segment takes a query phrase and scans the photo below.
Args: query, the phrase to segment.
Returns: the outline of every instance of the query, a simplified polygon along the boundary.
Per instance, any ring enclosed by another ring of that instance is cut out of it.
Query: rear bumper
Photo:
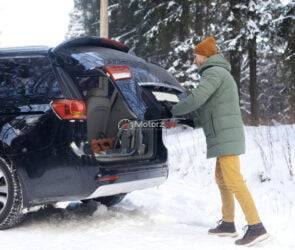
[[[166,162],[145,166],[137,167],[135,166],[123,168],[114,168],[105,172],[100,173],[96,178],[97,188],[88,196],[84,199],[91,199],[105,196],[109,196],[124,193],[129,193],[133,191],[146,189],[154,187],[159,186],[165,182],[168,176],[168,167]],[[115,175],[118,179],[115,181],[100,181],[101,178],[111,177]]]
[[[85,199],[89,199],[101,197],[114,195],[122,193],[129,193],[133,191],[145,189],[158,186],[164,183],[166,179],[166,177],[158,177],[154,178],[146,179],[130,181],[118,183],[105,185],[99,187],[89,196]]]

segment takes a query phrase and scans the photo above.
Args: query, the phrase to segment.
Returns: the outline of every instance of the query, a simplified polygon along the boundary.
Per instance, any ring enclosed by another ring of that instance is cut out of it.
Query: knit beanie
[[[212,56],[213,55],[218,54],[218,51],[214,37],[210,36],[212,37],[208,37],[196,45],[194,49],[194,53],[197,54],[202,55],[208,57]]]

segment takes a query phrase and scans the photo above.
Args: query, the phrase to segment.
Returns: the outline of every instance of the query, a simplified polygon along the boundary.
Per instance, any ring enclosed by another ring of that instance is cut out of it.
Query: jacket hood
[[[206,68],[214,66],[218,66],[223,68],[229,71],[230,73],[231,69],[231,66],[229,62],[220,54],[216,54],[216,55],[211,56],[206,60],[204,64],[200,66],[199,70],[199,74],[203,74],[202,73]]]

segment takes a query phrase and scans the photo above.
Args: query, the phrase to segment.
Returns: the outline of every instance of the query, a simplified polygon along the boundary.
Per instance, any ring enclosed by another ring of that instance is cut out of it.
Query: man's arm
[[[173,116],[177,116],[184,115],[193,111],[201,107],[214,92],[215,92],[222,82],[220,76],[213,67],[204,71],[204,72],[201,80],[199,85],[194,89],[191,92],[185,99],[179,102],[175,105],[172,107],[171,112]]]

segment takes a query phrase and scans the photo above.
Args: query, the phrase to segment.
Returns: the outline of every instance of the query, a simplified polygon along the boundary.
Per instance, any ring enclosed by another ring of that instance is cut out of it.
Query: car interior
[[[87,109],[87,138],[93,152],[97,158],[105,158],[117,156],[119,157],[123,157],[135,155],[142,155],[146,152],[147,146],[146,137],[142,128],[137,127],[125,124],[125,126],[119,125],[121,120],[130,121],[134,119],[132,115],[119,92],[108,78],[99,76],[101,77],[86,77],[82,81],[80,78],[80,87],[83,86],[83,93],[85,97]]]

